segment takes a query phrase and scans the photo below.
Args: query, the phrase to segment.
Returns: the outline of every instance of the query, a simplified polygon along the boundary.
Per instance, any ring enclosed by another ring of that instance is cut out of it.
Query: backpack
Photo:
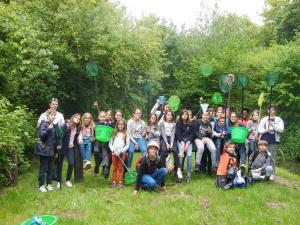
[[[145,157],[146,156],[142,156],[138,158],[137,157],[136,164],[136,170],[138,170],[142,161]]]

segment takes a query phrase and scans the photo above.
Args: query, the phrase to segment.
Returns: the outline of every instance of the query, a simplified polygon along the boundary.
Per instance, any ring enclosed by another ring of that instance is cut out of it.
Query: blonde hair
[[[87,126],[85,124],[84,121],[86,117],[90,117],[91,121],[89,125],[88,126],[90,128],[94,128],[95,125],[93,119],[92,115],[89,113],[87,112],[83,114],[81,118],[81,127],[84,128]]]

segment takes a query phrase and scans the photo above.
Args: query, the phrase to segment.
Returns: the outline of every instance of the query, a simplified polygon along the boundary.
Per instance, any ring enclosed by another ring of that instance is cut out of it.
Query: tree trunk
[[[13,165],[12,169],[11,170],[11,185],[15,187],[16,185],[17,187],[18,179],[18,171],[17,156],[16,149],[13,149],[11,157]]]
[[[83,173],[83,167],[82,158],[77,144],[76,146],[75,144],[74,149],[74,174],[75,182],[82,182],[84,178]]]

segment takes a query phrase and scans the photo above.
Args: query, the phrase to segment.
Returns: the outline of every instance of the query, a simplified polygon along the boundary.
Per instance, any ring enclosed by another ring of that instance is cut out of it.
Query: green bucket
[[[245,143],[247,137],[249,132],[248,129],[247,129],[243,127],[232,127],[231,130],[231,138],[232,142],[239,143]]]
[[[95,137],[96,141],[105,142],[109,142],[113,133],[114,129],[111,127],[103,125],[96,125],[95,130]]]
[[[130,172],[126,172],[125,175],[125,185],[129,185],[134,183],[136,182],[137,174],[137,173],[133,171],[132,172],[128,171]]]
[[[57,217],[52,215],[41,215],[43,216],[39,216],[39,217],[43,222],[44,223],[47,225],[55,225],[57,221]],[[31,225],[32,223],[32,218],[28,219],[25,221],[20,224],[22,225]]]

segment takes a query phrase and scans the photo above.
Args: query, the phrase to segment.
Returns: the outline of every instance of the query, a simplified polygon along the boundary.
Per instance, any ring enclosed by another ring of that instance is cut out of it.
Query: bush
[[[300,160],[300,138],[299,140],[300,134],[300,126],[299,122],[295,122],[297,123],[287,125],[287,126],[284,132],[281,137],[281,142],[278,149],[277,153],[278,159],[287,160]]]
[[[13,106],[5,97],[0,97],[0,161],[0,185],[8,185],[12,180],[11,170],[17,165],[18,171],[22,172],[29,167],[29,163],[24,156],[25,151],[32,151],[34,143],[34,139],[36,131],[35,128],[34,116],[26,107],[20,106]],[[13,158],[15,158],[17,162],[15,165]]]

